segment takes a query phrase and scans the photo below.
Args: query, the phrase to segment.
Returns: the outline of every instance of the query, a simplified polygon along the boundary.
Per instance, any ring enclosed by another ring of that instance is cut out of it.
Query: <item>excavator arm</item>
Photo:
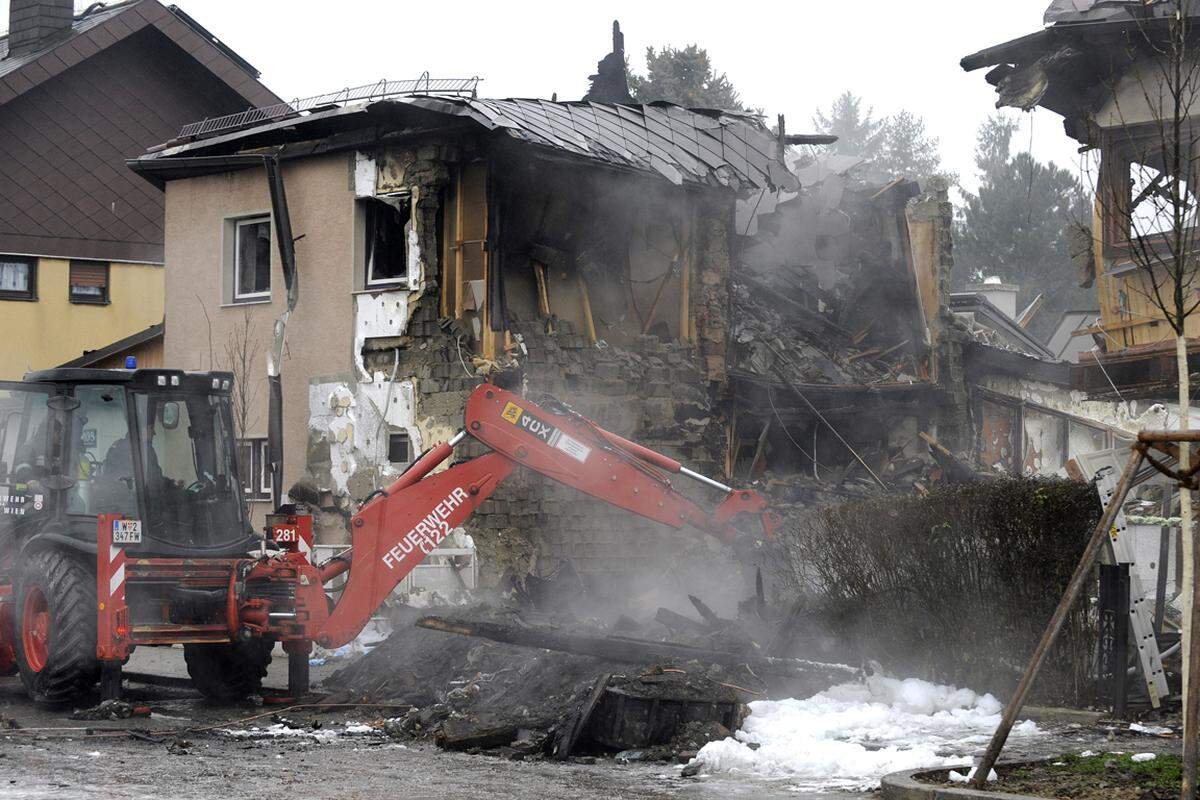
[[[369,498],[351,521],[351,550],[319,566],[322,583],[348,570],[348,579],[338,603],[318,630],[314,641],[325,647],[338,647],[354,638],[399,582],[429,554],[451,530],[463,523],[519,465],[638,515],[678,529],[690,526],[730,542],[737,534],[734,519],[749,515],[758,519],[766,536],[773,535],[778,520],[760,495],[750,490],[736,490],[689,470],[676,461],[609,432],[555,400],[539,406],[515,394],[486,383],[473,391],[466,406],[465,431],[428,451],[391,485]],[[726,493],[724,501],[709,513],[672,487],[671,475],[688,476]],[[489,447],[492,452],[433,473],[467,434]]]

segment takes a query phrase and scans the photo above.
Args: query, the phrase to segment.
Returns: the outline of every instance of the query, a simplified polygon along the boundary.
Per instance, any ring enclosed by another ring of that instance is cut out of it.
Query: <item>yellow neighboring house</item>
[[[22,258],[0,255],[0,331],[5,339],[0,351],[0,380],[17,380],[27,371],[71,363],[93,354],[99,356],[110,346],[132,337],[123,354],[139,356],[140,366],[161,366],[161,345],[155,353],[154,336],[142,341],[138,335],[159,327],[157,340],[161,343],[164,299],[164,268],[158,265],[91,261],[74,261],[51,258]],[[97,365],[90,361],[76,366]]]
[[[124,161],[177,136],[185,123],[281,102],[257,80],[259,72],[183,11],[155,0],[93,3],[76,15],[74,0],[9,0],[8,35],[0,35],[0,380],[18,380],[28,370],[60,366],[120,366],[126,355],[141,355],[141,365],[160,366],[164,306],[163,193],[129,171]]]

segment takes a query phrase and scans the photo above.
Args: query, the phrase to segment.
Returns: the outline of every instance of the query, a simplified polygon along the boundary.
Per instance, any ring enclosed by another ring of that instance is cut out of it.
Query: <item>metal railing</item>
[[[410,94],[445,94],[475,97],[480,78],[432,78],[427,71],[417,79],[394,81],[383,80],[373,83],[263,107],[255,107],[229,115],[204,119],[183,125],[179,138],[201,138],[225,131],[229,131],[361,101],[379,100],[387,97]]]

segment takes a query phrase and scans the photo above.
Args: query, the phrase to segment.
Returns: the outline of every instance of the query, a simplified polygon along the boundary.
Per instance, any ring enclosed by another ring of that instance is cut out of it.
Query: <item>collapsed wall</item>
[[[756,481],[783,504],[824,505],[873,489],[924,488],[934,465],[919,434],[928,432],[959,450],[967,431],[959,345],[942,300],[949,280],[951,211],[944,185],[922,196],[910,181],[867,187],[829,169],[799,193],[750,198],[755,210],[735,216],[733,191],[685,189],[656,180],[581,166],[483,154],[461,143],[386,149],[356,157],[355,181],[360,203],[407,209],[402,240],[404,286],[375,291],[368,285],[355,296],[355,373],[315,378],[310,388],[310,436],[307,480],[330,507],[344,508],[394,479],[408,460],[459,430],[467,396],[485,378],[523,392],[535,401],[550,394],[609,430],[658,450],[705,474],[744,484]],[[676,582],[683,588],[717,547],[694,532],[673,533],[537,476],[519,470],[465,526],[508,569],[519,562],[545,575],[567,561],[590,584],[618,594]],[[344,514],[325,514],[319,539],[346,541]],[[498,541],[534,550],[533,560],[493,552]],[[385,258],[389,240],[376,236],[375,258]],[[729,603],[746,593],[731,580]],[[482,453],[468,442],[458,452],[463,457]]]
[[[403,464],[388,445],[407,438],[406,461],[460,429],[468,394],[486,378],[537,399],[551,394],[607,429],[656,449],[705,474],[723,476],[727,437],[722,391],[728,318],[729,220],[732,199],[717,201],[627,176],[592,175],[587,169],[489,163],[485,180],[471,184],[469,153],[424,147],[359,157],[359,192],[368,199],[398,187],[412,199],[406,242],[410,271],[407,287],[356,295],[356,375],[321,376],[310,384],[310,435],[306,481],[325,505],[346,507],[394,479]],[[539,476],[518,470],[464,526],[483,546],[495,539],[534,542],[538,572],[553,572],[564,559],[593,586],[628,592],[639,574],[662,573],[681,564],[681,551],[711,552],[696,532],[675,534]],[[475,272],[471,240],[489,228],[494,243],[486,250],[487,270]],[[317,540],[345,541],[344,519],[326,513]],[[468,440],[455,455],[468,458],[483,451]],[[474,276],[499,272],[499,288]]]

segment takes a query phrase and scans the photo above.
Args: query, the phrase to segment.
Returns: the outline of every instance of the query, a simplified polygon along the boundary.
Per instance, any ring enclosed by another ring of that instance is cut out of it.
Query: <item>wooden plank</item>
[[[469,720],[446,720],[435,738],[435,743],[442,749],[458,751],[474,749],[489,749],[506,746],[514,741],[519,734],[520,726],[514,725],[498,725],[482,726]]]
[[[674,630],[705,634],[709,633],[707,626],[698,621],[661,606],[657,611],[655,617],[656,621]]]
[[[611,673],[606,672],[599,676],[592,690],[584,704],[575,716],[571,725],[565,729],[565,735],[555,746],[553,754],[557,760],[565,760],[569,758],[583,732],[585,731],[595,709],[611,679]]]
[[[765,468],[765,457],[767,440],[771,425],[771,420],[768,418],[762,429],[756,443],[754,454],[750,465],[749,474],[749,478],[753,480],[760,476]]]
[[[581,312],[590,344],[596,344],[597,338],[594,321],[591,309],[587,286],[582,272],[578,271],[576,275],[580,298]]]
[[[418,627],[461,635],[472,636],[515,645],[593,656],[602,660],[640,664],[664,660],[695,660],[728,666],[746,665],[758,674],[787,678],[822,678],[837,682],[861,678],[861,670],[853,666],[713,650],[668,642],[662,642],[615,636],[592,636],[566,633],[555,629],[534,626],[522,627],[498,623],[428,616],[416,621]]]
[[[721,619],[710,607],[697,597],[689,594],[688,599],[706,623],[712,630],[723,628],[731,624],[730,621]]]

